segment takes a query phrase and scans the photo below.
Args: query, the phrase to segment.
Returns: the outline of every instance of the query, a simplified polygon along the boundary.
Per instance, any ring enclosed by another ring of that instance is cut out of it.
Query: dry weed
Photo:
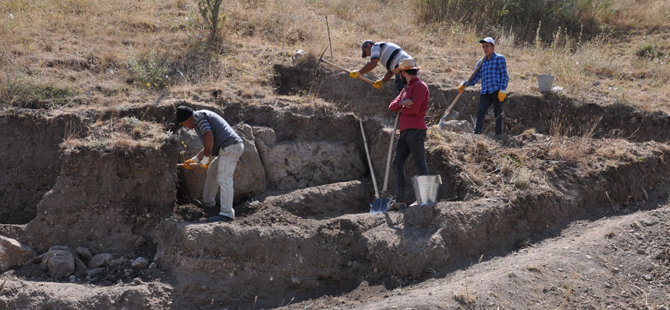
[[[417,24],[417,11],[405,9],[417,3],[411,0],[386,2],[367,0],[310,1],[306,0],[258,0],[224,3],[223,13],[226,17],[222,49],[214,53],[203,53],[204,32],[194,0],[147,1],[45,0],[5,0],[0,5],[0,67],[5,72],[13,72],[11,66],[25,67],[40,85],[54,85],[81,94],[103,83],[111,88],[103,95],[114,99],[84,99],[92,103],[125,100],[129,92],[123,89],[134,76],[129,69],[131,48],[138,55],[156,55],[165,60],[170,82],[168,92],[178,94],[182,88],[197,92],[203,89],[237,87],[242,91],[237,96],[249,100],[271,95],[272,65],[291,60],[290,54],[297,49],[320,50],[330,45],[325,19],[328,15],[333,59],[344,67],[359,68],[366,62],[358,55],[361,40],[391,41],[399,44],[422,65],[422,78],[430,83],[453,87],[469,75],[482,54],[478,39],[491,33],[479,33],[473,26],[456,23]],[[624,28],[628,26],[649,30],[646,36],[625,35],[614,41],[607,33],[589,42],[577,37],[568,37],[565,30],[552,30],[558,43],[547,46],[540,44],[533,46],[514,45],[517,34],[509,30],[496,30],[497,44],[496,51],[507,56],[511,77],[509,92],[534,94],[537,89],[535,75],[547,73],[556,75],[555,85],[561,86],[566,94],[601,103],[619,102],[636,105],[645,110],[670,110],[670,88],[663,82],[670,73],[668,62],[669,40],[653,31],[667,27],[668,3],[660,0],[651,0],[642,5],[632,5],[633,0],[611,0],[611,16],[599,16],[602,21]],[[50,66],[61,59],[84,59],[80,66]],[[130,89],[131,94],[144,101],[153,99],[152,95]],[[381,76],[383,70],[377,69],[371,74]],[[407,12],[399,18],[397,11]]]

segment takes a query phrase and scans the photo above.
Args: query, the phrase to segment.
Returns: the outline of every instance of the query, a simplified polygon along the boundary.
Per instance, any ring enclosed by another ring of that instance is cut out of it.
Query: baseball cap
[[[489,43],[493,45],[495,45],[495,41],[494,39],[490,37],[486,37],[486,38],[480,40],[479,43]]]
[[[362,52],[362,58],[366,58],[367,57],[365,53],[365,48],[367,44],[374,44],[374,42],[370,40],[367,40],[363,42],[361,46]]]
[[[176,122],[179,124],[185,121],[190,117],[193,115],[193,111],[191,108],[184,106],[179,106],[176,111]]]

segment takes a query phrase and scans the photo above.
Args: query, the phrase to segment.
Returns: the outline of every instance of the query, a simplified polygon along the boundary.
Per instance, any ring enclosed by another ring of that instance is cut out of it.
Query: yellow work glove
[[[464,90],[465,86],[464,82],[463,84],[462,82],[460,85],[459,83],[458,89],[459,93],[461,93],[462,94]]]
[[[206,169],[208,168],[211,163],[210,158],[211,157],[205,156],[204,156],[202,160],[200,162],[200,167]]]
[[[360,75],[359,71],[351,71],[349,74],[351,78],[356,79],[357,79],[361,76]]]
[[[382,80],[379,80],[375,81],[372,85],[374,88],[379,89],[381,88],[384,82]]]
[[[194,157],[190,159],[185,161],[184,164],[184,168],[188,170],[194,169],[194,167],[189,164],[194,163],[198,163],[199,161],[197,157],[198,156],[194,156]]]
[[[499,102],[503,102],[506,97],[506,91],[504,90],[499,90],[498,95]]]

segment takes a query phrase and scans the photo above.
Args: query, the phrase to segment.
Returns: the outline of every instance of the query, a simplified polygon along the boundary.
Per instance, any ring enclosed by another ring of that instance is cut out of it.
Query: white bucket
[[[438,193],[439,187],[442,183],[441,176],[439,175],[424,175],[422,176],[414,176],[412,179],[412,183],[416,199],[419,206],[424,205],[436,202]]]
[[[539,89],[542,92],[546,92],[551,91],[552,86],[554,78],[554,76],[553,75],[545,74],[544,74],[537,76]]]

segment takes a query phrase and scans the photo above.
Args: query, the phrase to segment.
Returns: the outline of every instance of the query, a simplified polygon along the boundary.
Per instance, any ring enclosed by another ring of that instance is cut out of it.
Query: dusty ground
[[[363,150],[357,117],[364,119],[378,184],[382,183],[391,120],[382,103],[393,97],[387,92],[372,95],[364,101],[355,102],[361,83],[326,69],[310,81],[313,65],[278,65],[275,86],[286,86],[286,94],[315,89],[313,97],[283,96],[252,103],[165,100],[159,103],[120,111],[99,109],[69,112],[18,108],[4,109],[0,125],[18,136],[45,146],[26,152],[20,143],[7,143],[7,156],[24,156],[19,166],[3,163],[5,187],[13,189],[30,208],[27,212],[7,212],[0,231],[43,252],[53,245],[88,246],[94,253],[113,252],[114,261],[95,277],[53,278],[34,261],[0,275],[0,307],[15,309],[88,309],[90,305],[108,309],[451,309],[622,309],[668,309],[669,288],[668,207],[670,176],[668,169],[670,117],[662,113],[648,113],[623,106],[588,103],[558,94],[530,96],[510,95],[506,112],[507,139],[501,142],[487,135],[475,136],[458,128],[443,131],[431,126],[427,148],[428,168],[444,179],[438,203],[373,217],[366,213],[373,198],[369,171],[357,179],[280,190],[270,186],[265,193],[237,202],[238,217],[234,223],[207,224],[201,221],[216,212],[182,196],[174,168],[181,140],[169,135],[175,104],[214,109],[234,124],[246,123],[258,139],[271,127],[278,143],[352,143],[357,151]],[[430,85],[434,98],[428,118],[432,126],[456,93]],[[469,123],[476,94],[469,92],[450,119]],[[150,258],[156,267],[136,270],[128,266],[138,256]],[[38,174],[43,182],[31,187],[27,180]],[[57,157],[58,168],[42,163]],[[17,210],[16,203],[8,203],[4,209]]]
[[[669,234],[670,205],[649,205],[652,211],[639,211],[627,215],[613,216],[593,221],[577,221],[561,232],[560,236],[549,238],[536,243],[528,243],[502,257],[485,257],[480,261],[476,260],[444,277],[438,277],[418,283],[410,283],[391,289],[383,285],[364,282],[351,292],[341,295],[323,297],[281,307],[280,309],[460,309],[666,309],[670,306]]]

